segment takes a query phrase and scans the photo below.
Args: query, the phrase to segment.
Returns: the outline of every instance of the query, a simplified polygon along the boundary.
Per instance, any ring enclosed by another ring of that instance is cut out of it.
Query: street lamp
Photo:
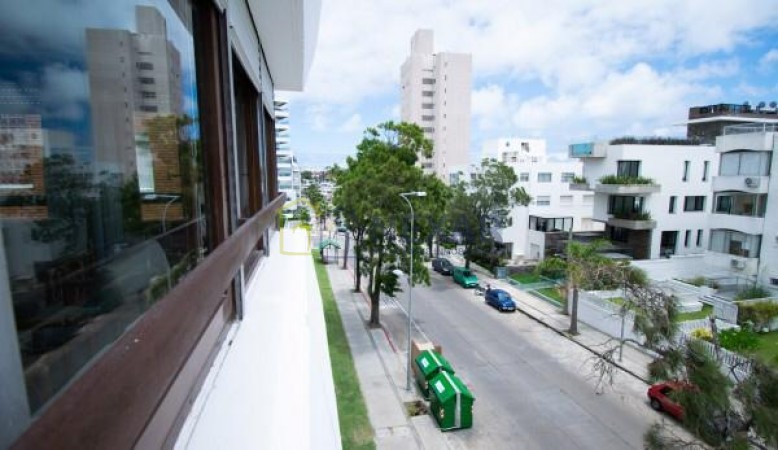
[[[410,391],[411,387],[411,350],[412,314],[412,298],[413,276],[413,250],[414,228],[414,211],[411,203],[408,197],[424,197],[428,194],[423,191],[416,191],[399,194],[409,206],[411,214],[411,224],[409,244],[410,248],[409,265],[409,279],[408,314],[408,340],[407,345],[406,386],[406,390]]]

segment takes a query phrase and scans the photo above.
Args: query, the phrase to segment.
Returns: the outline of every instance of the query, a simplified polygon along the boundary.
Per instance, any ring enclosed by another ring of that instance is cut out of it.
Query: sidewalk
[[[376,449],[381,450],[445,449],[449,447],[445,438],[429,415],[410,417],[406,414],[404,403],[419,399],[414,385],[410,392],[405,390],[406,381],[404,352],[396,349],[384,328],[370,329],[366,326],[369,318],[369,307],[367,299],[363,294],[353,292],[353,275],[351,271],[341,269],[339,265],[328,264],[328,273],[333,291],[349,343],[371,423],[375,432]]]
[[[579,320],[578,325],[579,334],[575,336],[570,335],[567,331],[570,325],[570,316],[565,314],[557,307],[549,303],[515,287],[506,280],[497,279],[487,270],[471,262],[470,267],[472,271],[476,272],[482,281],[488,283],[493,287],[502,289],[511,294],[517,302],[518,311],[524,314],[547,327],[565,336],[572,341],[596,354],[600,354],[605,348],[605,343],[609,341],[613,343],[616,339],[589,326]],[[614,364],[623,371],[649,384],[647,366],[654,358],[648,351],[628,343],[623,346],[622,360],[618,361],[618,354],[615,356],[616,360]],[[448,258],[460,265],[464,265],[464,259],[455,255],[449,255]]]

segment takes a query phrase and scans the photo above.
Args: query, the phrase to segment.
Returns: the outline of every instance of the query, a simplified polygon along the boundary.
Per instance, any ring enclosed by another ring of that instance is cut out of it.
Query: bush
[[[695,286],[698,287],[702,286],[706,284],[706,278],[702,276],[698,276],[693,278],[682,280],[684,282]]]
[[[631,176],[607,175],[600,178],[599,181],[602,184],[629,185],[650,185],[654,184],[654,180],[652,179],[639,176],[635,177]]]
[[[742,290],[736,295],[735,300],[755,299],[768,297],[770,294],[767,290],[759,286],[754,285],[754,286],[749,287]]]
[[[690,334],[692,338],[697,339],[704,340],[709,342],[712,341],[713,337],[711,330],[707,328],[697,328],[693,330]]]
[[[587,184],[587,179],[584,177],[574,176],[572,180],[572,183],[575,184]]]
[[[738,324],[743,325],[750,323],[758,330],[760,330],[768,326],[771,321],[776,317],[778,317],[778,303],[767,301],[765,301],[747,304],[738,304]]]
[[[740,353],[749,352],[756,349],[759,345],[759,341],[757,335],[752,331],[744,328],[739,330],[733,328],[724,330],[719,333],[718,337],[720,345],[725,349]]]
[[[542,260],[536,267],[534,273],[538,275],[553,279],[559,279],[564,277],[566,273],[566,262],[560,258],[556,257],[549,257]]]

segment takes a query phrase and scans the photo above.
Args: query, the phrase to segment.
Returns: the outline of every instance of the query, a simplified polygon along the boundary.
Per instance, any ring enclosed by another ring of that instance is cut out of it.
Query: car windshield
[[[503,292],[497,292],[496,295],[499,300],[502,301],[510,300],[510,296]]]
[[[462,274],[463,276],[468,277],[472,276],[472,273],[468,270],[466,270],[462,272]]]

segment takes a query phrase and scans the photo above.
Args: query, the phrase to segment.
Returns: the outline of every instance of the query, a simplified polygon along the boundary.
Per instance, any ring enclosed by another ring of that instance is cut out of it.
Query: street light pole
[[[409,206],[411,214],[411,225],[409,243],[410,248],[409,265],[409,282],[408,311],[408,327],[407,354],[406,377],[406,390],[411,391],[411,361],[412,357],[411,353],[412,331],[412,299],[413,277],[413,252],[414,230],[414,210],[408,196],[419,197],[425,197],[427,193],[422,191],[403,193],[399,194]]]

